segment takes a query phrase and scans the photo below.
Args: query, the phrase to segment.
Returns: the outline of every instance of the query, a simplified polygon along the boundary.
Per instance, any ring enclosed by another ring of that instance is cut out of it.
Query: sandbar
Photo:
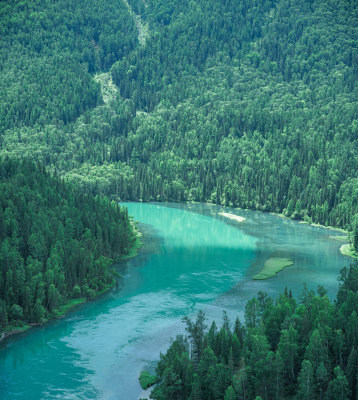
[[[268,279],[273,277],[279,272],[285,268],[289,266],[293,265],[293,261],[287,258],[270,258],[265,262],[264,267],[259,273],[252,278],[256,280],[261,280]]]
[[[235,221],[237,222],[241,222],[245,221],[245,219],[244,217],[235,215],[230,213],[221,212],[217,214],[219,215]]]

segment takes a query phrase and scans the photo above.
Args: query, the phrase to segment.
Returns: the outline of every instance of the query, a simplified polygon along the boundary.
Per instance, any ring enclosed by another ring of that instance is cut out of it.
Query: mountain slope
[[[95,197],[79,192],[71,185],[45,172],[43,168],[28,161],[0,160],[0,328],[7,329],[7,324],[14,325],[28,322],[39,323],[45,318],[54,315],[73,298],[90,298],[113,282],[114,275],[109,267],[121,256],[127,253],[135,239],[126,210],[105,198]]]
[[[111,67],[111,74],[119,92],[103,105],[98,101],[76,120],[60,125],[55,117],[50,123],[10,129],[2,136],[2,153],[12,156],[24,155],[37,158],[93,193],[104,193],[131,200],[208,201],[221,204],[285,213],[295,218],[349,228],[353,217],[358,212],[357,83],[358,64],[357,3],[346,0],[336,2],[325,0],[230,1],[204,0],[194,1],[127,1],[132,10],[148,27],[145,44],[128,47]],[[114,16],[108,14],[108,23],[113,25]],[[79,32],[82,23],[77,21]]]

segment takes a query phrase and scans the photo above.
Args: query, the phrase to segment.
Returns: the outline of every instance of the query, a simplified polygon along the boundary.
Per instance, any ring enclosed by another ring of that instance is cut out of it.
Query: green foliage
[[[342,370],[341,370],[340,366],[337,366],[334,370],[334,374],[335,376],[329,384],[328,390],[327,393],[327,399],[342,400],[349,400],[350,396],[349,397],[350,393],[348,387],[348,383],[346,378]]]
[[[76,284],[73,288],[72,293],[72,297],[75,298],[80,298],[81,296],[81,290],[79,286],[77,285]]]
[[[24,322],[40,323],[51,315],[58,315],[71,298],[86,297],[90,299],[95,297],[96,293],[113,284],[113,275],[109,266],[127,252],[135,240],[135,236],[131,228],[126,210],[105,198],[91,196],[74,190],[73,186],[45,172],[44,167],[28,161],[0,160],[0,323],[3,330],[9,325],[18,325]],[[87,287],[82,294],[81,287]]]
[[[227,390],[225,392],[224,400],[236,400],[236,397],[234,389],[233,390],[232,386],[229,386]]]
[[[24,316],[22,307],[17,304],[13,304],[10,309],[10,316],[11,320],[15,321],[17,322],[22,320]]]
[[[293,265],[293,263],[290,259],[286,258],[270,258],[265,262],[264,267],[258,274],[253,277],[253,279],[259,280],[272,278],[273,277],[279,272],[285,268],[289,266]]]
[[[53,123],[67,123],[75,119],[87,109],[95,106],[101,102],[100,88],[91,77],[91,73],[103,69],[108,69],[114,62],[130,52],[137,42],[135,26],[123,1],[85,0],[81,2],[33,0],[24,2],[6,0],[0,4],[1,23],[0,69],[2,78],[0,85],[0,133],[15,127],[41,125]]]
[[[298,394],[297,396],[299,400],[310,400],[315,397],[314,396],[315,391],[314,382],[313,370],[311,362],[303,359],[302,366],[298,379],[299,387]]]
[[[199,312],[196,320],[194,324],[189,318],[185,317],[184,321],[186,324],[186,331],[188,332],[188,336],[191,342],[191,356],[197,366],[199,363],[203,351],[204,341],[204,333],[207,327],[205,323],[205,317],[203,312],[199,310]]]
[[[157,379],[155,375],[151,375],[148,371],[145,370],[141,372],[139,379],[140,384],[142,388],[142,389],[146,389],[153,385],[157,382]]]
[[[26,3],[5,1],[1,5],[2,16],[0,66],[3,78],[0,88],[1,153],[17,157],[30,157],[39,160],[87,191],[131,200],[198,201],[283,213],[293,218],[351,229],[354,215],[358,213],[357,85],[358,59],[357,39],[358,35],[357,2],[346,0],[335,3],[329,0],[185,1],[181,0],[129,1],[130,6],[150,28],[145,45],[139,45],[134,19],[122,1],[49,2],[32,0]],[[109,69],[118,91],[109,102],[102,103],[99,86],[92,73]]]
[[[355,215],[353,219],[352,228],[352,244],[353,248],[357,253],[358,251],[358,215]]]
[[[356,318],[358,307],[358,287],[355,280],[358,270],[358,265],[342,270],[341,281],[336,301],[332,304],[321,287],[316,294],[304,289],[299,304],[286,292],[275,301],[263,293],[259,293],[246,309],[246,317],[247,325],[244,329],[237,321],[232,331],[226,314],[220,331],[213,322],[209,330],[203,323],[204,315],[200,312],[195,322],[185,318],[189,338],[178,336],[171,344],[165,355],[161,354],[157,369],[158,384],[151,394],[151,398],[156,399],[174,398],[178,400],[197,399],[219,400],[227,399],[253,400],[258,398],[267,399],[337,399],[346,400],[355,398],[357,385],[358,355],[352,333],[347,328],[352,317]],[[200,348],[200,342],[206,347],[200,352],[194,349]],[[189,357],[188,339],[190,340],[192,350]],[[243,338],[241,347],[238,337]],[[233,351],[235,345],[240,349]]]

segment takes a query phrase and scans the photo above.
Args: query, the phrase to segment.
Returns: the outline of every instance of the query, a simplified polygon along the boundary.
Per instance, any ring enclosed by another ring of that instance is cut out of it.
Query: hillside
[[[71,185],[45,172],[43,167],[27,161],[0,160],[0,326],[0,332],[25,323],[41,323],[46,319],[62,313],[72,304],[94,296],[114,283],[114,273],[109,267],[123,255],[127,254],[135,239],[126,210],[107,199],[81,193]]]
[[[198,0],[194,2],[175,0],[88,1],[71,6],[66,0],[51,3],[39,0],[26,2],[6,1],[1,3],[1,73],[5,78],[0,91],[1,153],[13,157],[33,157],[91,193],[104,193],[124,200],[199,201],[283,213],[294,218],[351,229],[352,218],[358,211],[358,127],[357,123],[358,27],[358,5],[355,1],[307,0],[244,0],[238,1]]]

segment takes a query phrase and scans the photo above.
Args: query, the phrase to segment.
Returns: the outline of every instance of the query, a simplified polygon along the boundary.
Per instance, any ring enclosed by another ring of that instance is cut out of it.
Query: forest
[[[357,399],[358,389],[358,265],[342,269],[339,279],[340,283],[338,293],[334,303],[329,300],[323,287],[319,287],[316,293],[304,289],[297,301],[287,289],[275,300],[261,292],[246,304],[244,325],[237,318],[233,326],[224,312],[222,327],[218,328],[214,321],[209,329],[204,313],[200,310],[195,321],[185,318],[187,335],[178,335],[165,354],[161,354],[156,373],[159,382],[152,392],[150,398],[161,400],[222,400],[252,400],[287,399],[311,400],[315,399],[336,400]]]
[[[20,327],[26,323],[41,323],[50,317],[56,316],[61,307],[73,299],[85,298],[91,299],[104,288],[114,284],[115,272],[110,268],[114,262],[127,253],[135,240],[126,209],[104,197],[96,197],[80,192],[72,185],[55,176],[50,175],[42,165],[36,165],[32,161],[0,160],[0,331],[9,330],[13,327]]]
[[[3,1],[0,6],[1,20],[0,70],[3,77],[0,93],[1,154],[11,157],[28,157],[38,161],[87,192],[124,200],[163,201],[197,201],[281,213],[293,218],[351,229],[358,210],[357,144],[358,2],[346,0],[258,0],[225,1],[211,0],[184,1],[172,0],[87,1],[73,4],[65,0],[50,2],[40,0],[22,1]],[[147,29],[143,32],[133,16],[140,18]]]
[[[0,270],[0,331],[44,322],[80,299],[91,299],[114,282],[115,273],[110,266],[132,248],[136,236],[126,211],[117,201],[200,202],[278,213],[297,220],[348,229],[354,249],[358,251],[358,1],[346,0],[80,0],[4,0],[0,2]],[[158,363],[157,374],[159,381],[151,396],[156,399],[241,399],[352,399],[358,397],[358,271],[356,265],[342,271],[337,298],[331,303],[322,287],[315,293],[305,290],[297,300],[287,291],[275,300],[262,293],[246,304],[245,325],[236,320],[233,327],[226,314],[221,328],[212,323],[210,329],[202,312],[194,322],[186,318],[187,336],[178,336]]]

